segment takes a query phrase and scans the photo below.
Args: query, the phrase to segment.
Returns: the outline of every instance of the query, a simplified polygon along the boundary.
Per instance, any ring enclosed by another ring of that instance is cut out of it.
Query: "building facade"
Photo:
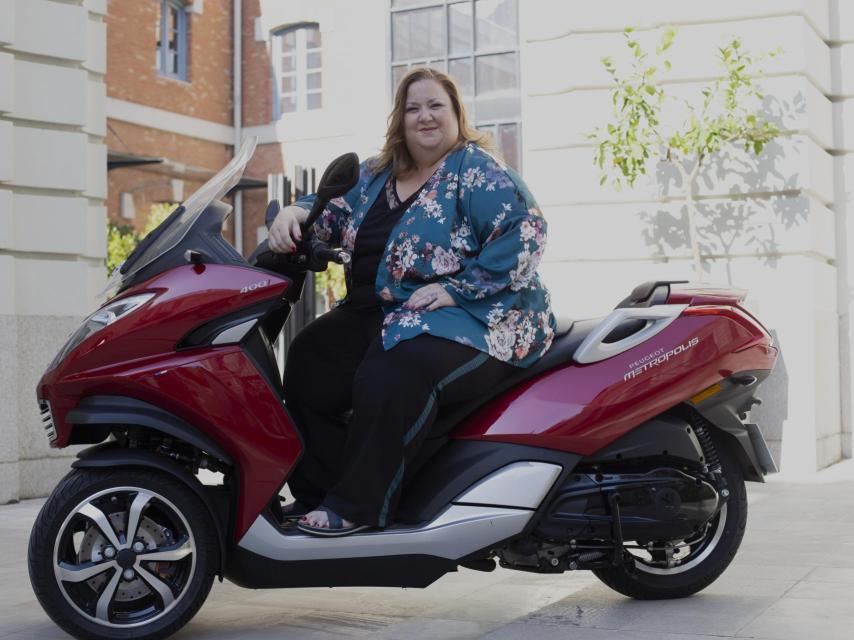
[[[107,15],[107,60],[106,87],[107,145],[109,150],[107,206],[111,222],[131,225],[138,231],[144,230],[152,205],[177,203],[198,188],[231,158],[235,141],[232,102],[232,0],[185,2],[177,0],[146,0],[138,3],[111,0]]]
[[[37,381],[68,335],[91,310],[104,283],[106,171],[105,120],[106,24],[107,0],[0,0],[0,406],[0,504],[21,498],[45,495],[68,469],[72,452],[51,450],[41,425],[35,394]]]
[[[105,220],[143,230],[153,206],[181,201],[228,161],[238,141],[256,135],[260,141],[225,235],[248,254],[263,237],[268,176],[299,178],[298,167],[322,170],[333,157],[353,150],[366,159],[381,149],[395,84],[407,69],[423,63],[449,72],[459,83],[472,123],[492,134],[504,158],[522,173],[550,221],[549,247],[541,269],[560,316],[600,317],[644,279],[693,279],[677,179],[657,165],[637,188],[618,192],[600,184],[588,135],[610,113],[609,77],[598,60],[624,51],[623,28],[633,26],[640,41],[650,50],[666,24],[678,27],[665,86],[677,95],[692,96],[717,76],[716,51],[727,37],[739,36],[749,51],[783,50],[764,64],[765,112],[784,132],[758,158],[730,150],[710,162],[698,194],[706,280],[749,289],[748,305],[775,333],[784,354],[753,418],[761,424],[785,471],[814,470],[851,455],[854,340],[851,333],[854,227],[848,220],[854,171],[854,6],[845,0],[724,0],[711,4],[614,0],[594,4],[531,0],[0,0],[0,387],[6,411],[0,414],[0,501],[44,494],[67,467],[70,451],[50,451],[40,430],[33,390],[44,367],[76,323],[93,308],[105,276]]]
[[[412,65],[427,64],[449,72],[458,82],[475,125],[493,133],[506,159],[521,171],[550,223],[549,246],[541,270],[558,314],[579,318],[602,316],[642,280],[694,279],[677,178],[651,163],[649,178],[630,191],[601,186],[588,134],[610,114],[610,78],[599,59],[626,51],[622,29],[631,26],[646,49],[652,51],[664,24],[679,29],[671,53],[672,69],[662,82],[676,96],[696,95],[721,72],[715,55],[727,39],[737,35],[751,52],[782,51],[764,63],[765,113],[783,132],[758,158],[732,149],[713,159],[699,181],[700,227],[704,251],[704,281],[749,289],[748,305],[775,333],[783,351],[779,366],[763,390],[764,404],[753,412],[785,471],[812,471],[851,455],[851,269],[852,233],[847,217],[854,171],[851,132],[854,128],[854,7],[844,0],[724,0],[714,3],[608,1],[594,4],[533,0],[377,0],[355,3],[338,0],[281,2],[261,0],[243,33],[274,58],[284,51],[277,35],[292,29],[316,29],[318,37],[290,42],[291,47],[305,46],[305,62],[274,62],[271,76],[280,84],[260,92],[282,92],[287,107],[270,113],[270,122],[252,122],[246,130],[270,144],[283,143],[288,158],[305,158],[318,167],[345,150],[369,156],[380,147],[396,80]],[[321,87],[320,96],[312,109],[306,91]],[[316,68],[307,57],[322,49],[322,65]],[[309,76],[320,68],[323,82]]]

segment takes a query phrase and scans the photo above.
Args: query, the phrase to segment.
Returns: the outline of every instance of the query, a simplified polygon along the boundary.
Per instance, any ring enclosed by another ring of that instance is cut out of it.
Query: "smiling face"
[[[404,110],[404,135],[407,147],[413,158],[420,165],[431,164],[437,161],[453,148],[459,142],[459,123],[450,96],[440,83],[431,79],[421,79],[409,85]]]

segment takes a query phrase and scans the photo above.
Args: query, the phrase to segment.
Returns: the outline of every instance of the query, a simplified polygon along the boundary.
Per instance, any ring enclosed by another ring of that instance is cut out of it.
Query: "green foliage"
[[[326,271],[315,273],[315,291],[324,297],[328,310],[338,300],[342,300],[346,293],[346,287],[343,267],[338,264],[330,262]]]
[[[140,238],[131,225],[118,225],[108,219],[107,222],[107,252],[106,263],[108,274],[112,274],[115,269],[121,264],[134,249]]]
[[[682,171],[687,164],[693,166],[693,175],[709,157],[729,143],[741,144],[747,152],[760,154],[764,146],[781,132],[775,125],[761,119],[759,112],[763,96],[756,86],[751,76],[756,74],[756,65],[764,57],[776,55],[776,52],[757,57],[744,50],[740,39],[734,37],[724,46],[719,48],[719,59],[723,72],[723,76],[701,90],[700,106],[684,101],[684,118],[681,126],[666,134],[662,130],[661,111],[668,97],[658,79],[659,69],[669,72],[672,64],[664,56],[674,41],[676,30],[668,26],[656,48],[656,64],[651,63],[630,28],[623,31],[627,46],[632,54],[631,71],[622,75],[610,57],[602,58],[602,64],[613,80],[612,97],[613,117],[604,129],[598,128],[589,136],[595,143],[594,163],[603,171],[599,184],[605,184],[610,177],[615,188],[634,185],[638,178],[647,173],[648,160],[658,153],[663,161],[674,163]]]
[[[150,208],[148,217],[141,237],[143,238],[146,236],[164,221],[177,207],[178,203],[154,203]]]
[[[143,232],[139,233],[130,225],[117,225],[112,220],[107,220],[107,254],[106,263],[108,274],[112,274],[114,270],[124,262],[140,241],[154,229],[176,208],[177,204],[159,203],[151,206]]]

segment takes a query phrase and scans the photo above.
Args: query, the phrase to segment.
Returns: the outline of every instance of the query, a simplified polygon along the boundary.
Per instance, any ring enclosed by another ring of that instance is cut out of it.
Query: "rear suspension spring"
[[[718,474],[721,470],[721,465],[714,443],[711,438],[709,431],[709,424],[699,413],[694,412],[692,420],[695,432],[702,448],[705,459],[710,471]]]

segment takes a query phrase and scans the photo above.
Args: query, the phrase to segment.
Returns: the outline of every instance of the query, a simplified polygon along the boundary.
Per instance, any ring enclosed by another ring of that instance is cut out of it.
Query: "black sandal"
[[[320,505],[315,511],[321,511],[327,514],[329,523],[329,527],[313,527],[301,522],[297,525],[298,529],[311,535],[327,537],[340,537],[348,535],[371,528],[370,525],[354,525],[347,527],[343,527],[343,518],[328,508]]]

